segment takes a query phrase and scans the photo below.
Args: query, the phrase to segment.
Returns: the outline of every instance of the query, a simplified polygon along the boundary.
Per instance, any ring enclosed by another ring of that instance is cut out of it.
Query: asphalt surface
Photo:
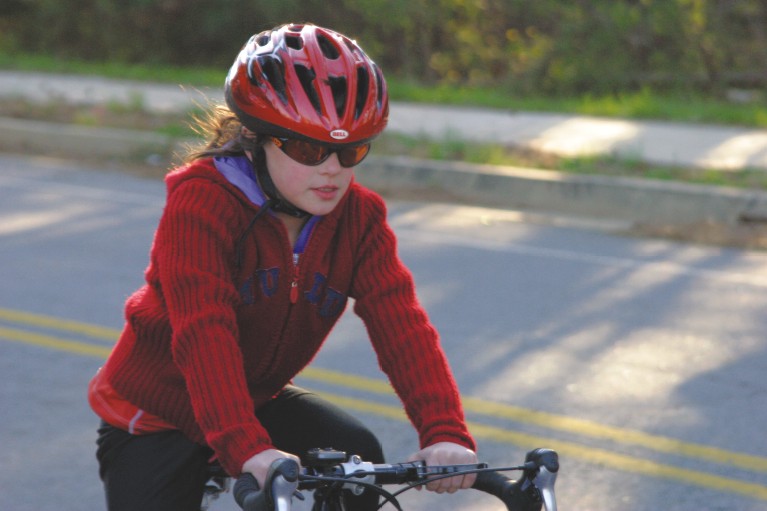
[[[767,218],[767,196],[761,192],[597,176],[570,176],[551,171],[418,161],[401,158],[370,158],[358,171],[360,181],[384,192],[408,190],[416,197],[434,194],[462,203],[518,210],[513,212],[393,204],[393,221],[420,283],[423,299],[445,331],[445,342],[466,395],[524,406],[524,420],[488,415],[487,404],[470,399],[472,420],[494,432],[483,438],[483,451],[502,463],[510,449],[519,454],[526,442],[507,441],[508,430],[553,440],[569,460],[558,485],[565,508],[599,510],[692,509],[764,510],[763,368],[764,259],[763,254],[606,237],[591,230],[563,229],[559,225],[618,229],[636,222],[738,222],[743,215]],[[81,392],[110,342],[76,330],[85,327],[119,329],[123,297],[138,285],[162,198],[162,184],[109,172],[108,165],[98,167],[100,176],[46,160],[9,160],[0,165],[0,180],[5,179],[0,222],[3,261],[0,312],[5,314],[1,360],[7,383],[0,394],[6,418],[0,432],[9,441],[0,464],[0,489],[5,509],[102,509],[101,489],[94,475],[92,418]],[[767,132],[759,130],[393,103],[389,130],[415,136],[495,142],[565,155],[613,155],[687,167],[767,170]],[[41,102],[118,103],[162,111],[182,110],[220,98],[220,90],[191,90],[179,86],[115,81],[89,77],[0,71],[0,96]],[[104,159],[141,155],[149,159],[175,142],[152,134],[0,118],[0,152]],[[374,359],[361,359],[360,325],[344,323],[317,364],[332,374],[375,369]],[[402,424],[380,409],[379,428],[397,458],[407,454],[412,437],[401,438]],[[324,380],[321,372],[310,375],[308,383],[338,392],[338,385]],[[467,304],[460,290],[482,288],[481,300]],[[535,424],[533,410],[558,414]],[[49,482],[43,492],[31,483],[43,474]],[[369,396],[347,388],[343,394],[372,401]],[[435,508],[428,495],[423,503],[410,509]],[[215,509],[235,509],[230,500]]]
[[[743,218],[767,220],[767,193],[605,176],[574,176],[550,171],[418,161],[393,158],[371,158],[360,167],[359,177],[364,183],[383,191],[407,189],[416,194],[438,193],[449,198],[478,205],[516,209],[627,224],[637,223],[692,224],[708,221],[734,225]],[[609,155],[660,164],[728,170],[767,169],[767,130],[660,122],[647,122],[568,115],[531,113],[403,103],[392,103],[388,130],[413,136],[498,143],[568,156]],[[0,96],[40,102],[61,101],[87,104],[110,103],[138,106],[157,111],[180,111],[223,98],[220,88],[196,89],[175,85],[110,80],[98,77],[0,71]],[[25,153],[133,157],[139,153],[150,159],[177,142],[154,134],[78,126],[66,126],[13,119],[0,119],[0,150]]]
[[[416,201],[389,201],[389,220],[398,237],[400,254],[415,277],[420,298],[438,329],[463,395],[470,427],[477,438],[482,460],[498,467],[519,463],[528,449],[542,445],[560,451],[563,466],[556,483],[561,509],[577,511],[764,511],[767,507],[767,446],[764,372],[767,365],[767,253],[610,235],[603,232],[530,223],[513,211]],[[0,391],[0,508],[4,511],[104,511],[104,499],[94,457],[97,420],[84,399],[86,386],[120,332],[124,299],[141,284],[153,234],[165,200],[163,182],[58,159],[0,155],[0,370],[4,378]],[[389,461],[403,461],[415,449],[416,439],[376,362],[362,322],[349,310],[300,382],[343,405],[379,433]],[[472,492],[440,497],[422,491],[404,496],[403,508],[409,511],[445,510],[500,511],[498,504]],[[230,494],[211,508],[217,511],[237,511]]]
[[[558,483],[564,509],[645,511],[650,509],[755,511],[765,509],[764,364],[764,258],[762,253],[610,237],[591,230],[559,228],[557,222],[614,227],[639,221],[692,222],[708,219],[734,223],[745,213],[758,217],[767,211],[764,193],[594,176],[569,177],[555,172],[372,157],[358,172],[359,179],[381,190],[410,189],[414,195],[434,193],[466,203],[515,209],[523,212],[476,210],[425,204],[393,204],[392,219],[426,304],[441,328],[482,442],[482,451],[499,464],[522,452],[528,440],[508,440],[521,433],[553,442],[568,461]],[[7,442],[0,457],[0,508],[12,510],[103,510],[93,456],[94,420],[83,398],[83,388],[105,353],[121,322],[122,300],[138,285],[163,195],[161,183],[110,172],[107,165],[87,170],[49,160],[3,159],[0,171],[1,324],[0,364],[7,379],[0,392],[4,420],[0,434]],[[566,155],[608,154],[679,166],[767,169],[767,132],[759,130],[393,103],[389,129],[410,135],[496,142]],[[114,81],[99,78],[0,71],[0,96],[46,102],[118,103],[159,110],[177,110],[220,98],[219,90],[190,90],[178,86]],[[0,151],[109,159],[135,152],[149,157],[172,142],[152,134],[0,118]],[[323,371],[308,374],[308,383],[372,404],[382,401],[372,414],[396,460],[407,454],[414,439],[402,436],[403,422],[386,414],[392,399],[362,392],[366,380],[356,380],[357,389],[340,386],[325,375],[371,375],[376,365],[359,339],[364,333],[358,323],[344,323],[316,366]],[[424,501],[408,509],[434,509],[430,496],[418,495]],[[522,405],[522,413],[508,420],[506,405]],[[235,509],[230,500],[215,509]],[[528,220],[554,213],[538,224]]]

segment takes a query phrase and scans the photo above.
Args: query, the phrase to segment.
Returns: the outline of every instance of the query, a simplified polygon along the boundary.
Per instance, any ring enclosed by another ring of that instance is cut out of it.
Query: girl
[[[353,40],[330,30],[308,24],[289,24],[253,36],[243,47],[227,76],[225,90],[227,106],[215,109],[203,128],[210,136],[206,148],[190,155],[187,164],[167,175],[167,202],[155,236],[144,286],[127,299],[126,326],[112,354],[89,386],[90,403],[101,419],[97,456],[110,510],[199,510],[208,461],[214,456],[230,476],[251,472],[260,485],[275,458],[299,459],[312,447],[332,447],[382,464],[382,448],[371,431],[336,406],[290,382],[313,358],[352,297],[355,311],[363,320],[376,353],[419,436],[421,448],[412,458],[435,463],[476,463],[475,444],[467,429],[457,389],[434,329],[416,298],[412,276],[399,260],[382,198],[354,182],[352,169],[368,155],[371,140],[385,128],[388,114],[388,93],[382,72]],[[445,493],[470,486],[475,478],[467,476],[432,482],[426,488]],[[359,497],[347,496],[347,509],[374,510],[378,496],[368,491]]]

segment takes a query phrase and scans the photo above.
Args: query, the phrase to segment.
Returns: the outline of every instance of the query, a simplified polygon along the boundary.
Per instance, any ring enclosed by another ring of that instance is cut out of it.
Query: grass
[[[761,170],[731,170],[699,169],[653,165],[634,158],[605,156],[561,157],[513,147],[469,142],[450,136],[438,140],[386,132],[375,141],[375,153],[379,155],[407,156],[426,159],[554,170],[570,174],[619,176],[763,190],[767,190],[767,173]],[[197,136],[191,127],[192,118],[198,111],[183,113],[156,113],[147,111],[141,98],[137,97],[124,104],[116,101],[94,105],[73,105],[57,101],[39,103],[13,98],[0,100],[0,117],[7,117],[49,121],[95,127],[110,127],[152,131],[178,139],[189,139]]]
[[[391,96],[395,100],[532,111],[568,112],[588,115],[667,120],[685,122],[708,122],[767,127],[767,105],[754,103],[734,103],[702,97],[680,96],[660,96],[645,90],[630,94],[605,97],[584,96],[576,98],[517,98],[496,90],[439,86],[427,87],[402,80],[390,79]],[[437,140],[386,133],[376,141],[376,153],[384,155],[407,155],[412,157],[486,164],[550,169],[573,174],[593,174],[691,182],[701,184],[767,190],[767,174],[758,170],[705,170],[653,165],[631,159],[605,156],[593,157],[559,157],[497,145],[470,143],[453,137]],[[104,105],[82,106],[68,105],[53,101],[47,104],[32,103],[13,98],[0,101],[0,116],[47,120],[91,126],[101,126],[151,130],[177,138],[189,138],[195,136],[189,125],[193,112],[181,114],[157,114],[146,110],[143,97],[136,95],[126,103],[110,102]],[[186,68],[141,64],[101,63],[72,60],[63,61],[40,55],[8,55],[0,52],[0,69],[96,75],[112,78],[187,84],[193,86],[219,86],[222,80],[222,71],[217,69]]]
[[[741,101],[730,101],[694,93],[672,93],[660,95],[645,89],[635,92],[598,96],[586,94],[574,97],[546,97],[530,95],[521,96],[501,87],[456,87],[443,85],[427,86],[389,75],[388,80],[391,98],[396,101],[425,102],[521,111],[562,112],[587,115],[702,123],[713,123],[767,128],[767,96],[762,92],[749,91]],[[9,54],[0,51],[0,69],[98,75],[110,78],[183,84],[193,86],[222,86],[226,70],[215,68],[190,68],[159,65],[112,62],[92,62],[80,60],[62,60],[43,55]]]
[[[647,120],[651,119],[668,121],[738,125],[752,127],[767,127],[767,98],[758,93],[747,92],[742,101],[732,101],[710,97],[701,94],[680,92],[661,95],[654,93],[648,89],[611,95],[597,96],[586,94],[575,97],[561,97],[517,96],[503,89],[459,88],[443,86],[426,87],[395,79],[389,79],[391,97],[398,101],[430,102],[454,105],[473,106],[520,111],[559,112],[608,117],[621,117]]]
[[[762,101],[760,95],[754,94],[749,101],[738,102],[709,97],[700,94],[679,92],[662,95],[656,94],[648,89],[643,89],[639,91],[614,95],[598,96],[586,95],[573,99],[564,99],[560,107],[568,111],[585,115],[592,115],[610,117],[623,117],[641,119],[651,119],[697,123],[730,124],[757,127],[767,127],[767,102]]]
[[[650,164],[634,158],[627,157],[603,156],[562,157],[511,147],[506,147],[489,144],[479,144],[452,139],[432,140],[421,137],[411,137],[398,134],[386,133],[376,140],[376,154],[391,155],[406,155],[418,158],[507,166],[546,169],[571,174],[637,178],[667,181],[675,181],[714,186],[723,186],[756,190],[767,190],[767,172],[757,169],[729,170],[688,168]]]
[[[216,69],[178,67],[174,66],[113,62],[94,62],[72,59],[65,60],[53,58],[47,55],[15,54],[11,55],[0,51],[0,69],[26,71],[31,71],[102,76],[108,78],[167,83],[180,83],[194,85],[217,86],[223,85],[226,70]]]

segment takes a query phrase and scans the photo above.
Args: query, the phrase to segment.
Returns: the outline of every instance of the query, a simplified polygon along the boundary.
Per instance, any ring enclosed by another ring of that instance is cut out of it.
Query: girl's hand
[[[294,460],[300,465],[300,459],[295,455],[275,449],[268,449],[253,456],[244,463],[242,469],[242,473],[247,472],[253,475],[256,479],[261,489],[265,488],[265,481],[271,464],[276,460],[285,458]]]
[[[476,464],[478,460],[475,452],[467,448],[460,445],[448,442],[440,442],[427,447],[413,454],[407,461],[414,461],[423,460],[428,465]],[[476,474],[466,474],[468,475],[457,476],[436,480],[427,484],[426,489],[440,494],[445,492],[452,493],[460,489],[466,489],[471,487],[474,483],[476,479]]]

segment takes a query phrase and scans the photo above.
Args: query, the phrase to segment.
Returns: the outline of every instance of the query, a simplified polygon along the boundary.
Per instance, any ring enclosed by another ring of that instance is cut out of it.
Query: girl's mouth
[[[316,196],[323,200],[331,200],[335,198],[338,191],[338,187],[329,185],[327,186],[317,187],[312,189]]]

